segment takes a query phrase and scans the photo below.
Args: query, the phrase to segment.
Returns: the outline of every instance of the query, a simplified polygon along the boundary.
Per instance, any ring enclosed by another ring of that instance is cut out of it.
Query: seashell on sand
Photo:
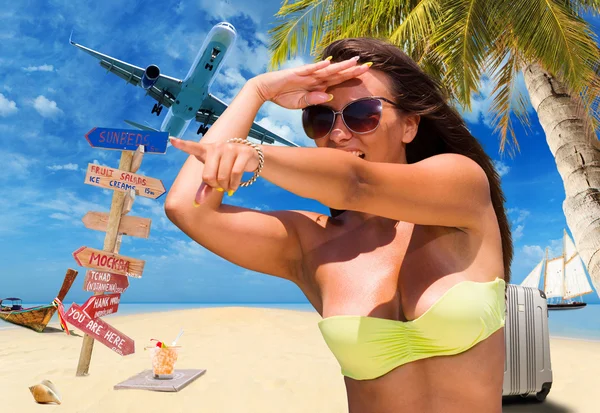
[[[28,387],[37,403],[52,403],[61,404],[61,399],[56,388],[52,382],[48,380],[44,380],[40,383],[30,387]]]

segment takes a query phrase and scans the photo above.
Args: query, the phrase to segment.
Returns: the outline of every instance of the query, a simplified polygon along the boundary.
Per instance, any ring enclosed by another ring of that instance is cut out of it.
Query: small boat
[[[540,279],[543,277],[544,282],[543,289],[547,299],[547,304],[548,310],[571,310],[580,309],[588,305],[581,300],[572,300],[576,297],[579,297],[594,292],[587,278],[585,268],[574,243],[564,229],[563,244],[563,252],[561,256],[552,259],[548,259],[548,249],[546,249],[546,256],[531,272],[520,285],[525,286],[539,288]]]
[[[62,286],[56,298],[49,304],[27,308],[22,308],[22,303],[20,298],[13,297],[0,299],[0,319],[19,325],[30,328],[38,332],[42,332],[54,314],[59,308],[60,321],[63,328],[68,334],[68,330],[62,319],[62,301],[71,287],[78,273],[77,271],[68,268]],[[3,304],[7,301],[11,301],[10,305]]]

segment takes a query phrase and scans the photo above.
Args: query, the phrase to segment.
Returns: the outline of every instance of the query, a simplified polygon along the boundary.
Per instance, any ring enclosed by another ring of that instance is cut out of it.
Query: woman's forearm
[[[241,90],[224,112],[209,129],[202,139],[202,143],[213,143],[227,140],[234,137],[246,137],[260,108],[264,102],[250,80]],[[192,205],[197,190],[202,182],[202,176],[204,164],[193,156],[189,156],[177,176],[168,194],[167,202],[172,205]],[[220,205],[222,196],[216,200]],[[209,206],[215,206],[215,200]]]
[[[348,209],[357,193],[359,184],[358,177],[359,162],[366,162],[353,155],[336,149],[328,148],[289,148],[263,145],[262,149],[265,156],[265,161],[261,176],[274,184],[299,196],[314,199],[329,207],[337,209]]]

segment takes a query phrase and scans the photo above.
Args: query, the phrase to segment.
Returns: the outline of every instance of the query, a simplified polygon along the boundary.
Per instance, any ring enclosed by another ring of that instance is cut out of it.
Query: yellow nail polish
[[[373,64],[373,62],[366,62],[368,63],[364,63],[363,66],[371,67]]]
[[[220,192],[224,192],[224,189],[222,188],[216,188],[216,190]]]
[[[325,102],[331,102],[329,101],[333,100],[334,96],[331,94],[327,94],[329,95],[329,99]]]
[[[230,190],[227,192],[228,196],[232,196],[235,192],[234,190]]]
[[[201,205],[197,202],[196,201],[194,198],[193,205],[194,207],[198,207]]]
[[[325,59],[327,61],[328,61],[332,60],[333,56],[330,56]]]

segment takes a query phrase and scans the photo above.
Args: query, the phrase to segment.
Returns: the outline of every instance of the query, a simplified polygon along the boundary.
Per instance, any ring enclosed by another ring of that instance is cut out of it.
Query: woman
[[[169,218],[194,240],[233,263],[252,270],[281,277],[296,283],[323,318],[319,325],[324,338],[343,369],[350,413],[447,412],[500,412],[504,361],[504,293],[512,257],[511,238],[498,177],[490,160],[454,110],[447,105],[437,85],[397,48],[380,40],[360,38],[337,41],[323,51],[330,58],[303,67],[261,74],[248,82],[200,143],[172,139],[173,146],[190,154],[171,189],[164,207]],[[243,171],[259,173],[261,177],[300,196],[315,199],[331,208],[332,217],[305,211],[262,212],[222,204],[223,193],[239,189]],[[243,140],[228,141],[246,135],[261,105],[268,100],[289,109],[303,109],[303,126],[308,136],[314,139],[317,148],[253,147]]]

